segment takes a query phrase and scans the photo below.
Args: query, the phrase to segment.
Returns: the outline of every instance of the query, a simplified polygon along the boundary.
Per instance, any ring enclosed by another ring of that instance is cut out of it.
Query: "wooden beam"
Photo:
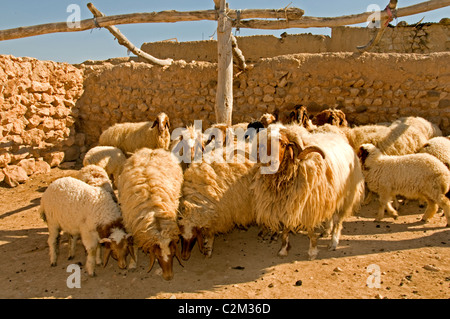
[[[185,21],[216,20],[215,10],[205,10],[201,11],[189,11],[185,12],[171,11],[166,11],[146,13],[138,13],[117,15],[92,19],[81,20],[79,28],[70,28],[66,22],[61,22],[9,29],[5,30],[0,30],[0,41],[8,40],[27,37],[52,33],[67,32],[77,32],[102,27],[125,24],[146,23],[169,23]],[[332,27],[356,24],[366,22],[372,13],[368,12],[359,14],[336,17],[313,17],[303,16],[303,10],[295,8],[289,8],[285,9],[271,10],[246,9],[241,11],[239,25],[240,28],[271,29],[306,28],[315,27]],[[450,0],[430,0],[414,5],[398,9],[397,14],[398,17],[407,16],[434,10],[445,7],[450,6]],[[234,20],[237,20],[237,10],[230,10],[227,15]],[[281,20],[247,20],[253,18],[272,18]],[[387,18],[387,12],[381,11],[381,19]],[[234,28],[238,22],[233,20]],[[280,17],[285,11],[284,18]]]
[[[224,123],[230,126],[232,125],[233,93],[233,65],[232,42],[232,25],[230,20],[227,15],[226,8],[226,0],[214,0],[216,8],[218,8],[218,26],[217,31],[218,53],[218,80],[216,94],[215,110],[217,123]]]
[[[166,11],[145,13],[137,13],[114,15],[92,19],[81,20],[78,28],[69,27],[66,22],[61,22],[22,27],[4,30],[0,30],[0,41],[34,36],[52,33],[67,32],[77,32],[97,28],[125,24],[148,23],[173,23],[183,21],[194,21],[209,20],[213,21],[217,20],[216,14],[216,10],[209,10],[189,11],[181,12],[173,10]],[[264,18],[271,19],[299,19],[303,16],[304,11],[297,8],[288,8],[284,9],[256,9],[228,10],[228,16],[232,19],[237,19],[239,13],[240,19]]]
[[[240,21],[239,27],[242,28],[265,29],[277,29],[300,28],[323,27],[333,27],[363,23],[365,23],[374,12],[365,12],[358,14],[335,17],[316,17],[304,16],[300,19],[296,20],[281,20],[277,21],[269,20],[248,20]],[[397,11],[397,17],[407,16],[438,9],[450,6],[450,0],[431,0],[399,9]],[[381,19],[385,20],[388,15],[385,11],[380,11]]]
[[[236,60],[239,70],[244,71],[247,69],[247,65],[245,61],[245,58],[241,50],[239,49],[236,37],[233,35],[231,35],[231,36],[233,55]]]
[[[105,28],[111,32],[118,41],[118,43],[128,48],[132,52],[146,61],[153,64],[161,66],[167,66],[172,64],[173,59],[166,59],[162,60],[154,57],[147,53],[141,50],[135,46],[121,33],[119,29],[114,26],[109,26]],[[91,2],[87,4],[88,9],[92,12],[95,17],[104,17],[105,15],[95,7]]]

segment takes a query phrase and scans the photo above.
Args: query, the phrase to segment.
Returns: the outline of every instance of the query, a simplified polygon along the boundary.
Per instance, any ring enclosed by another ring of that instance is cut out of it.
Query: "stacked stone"
[[[0,181],[4,181],[11,186],[16,186],[27,179],[30,175],[49,171],[51,167],[58,166],[63,160],[67,161],[74,160],[78,158],[84,144],[84,134],[76,134],[74,126],[78,113],[75,103],[83,91],[83,80],[82,73],[72,65],[47,61],[40,61],[30,58],[20,58],[2,55],[0,61]]]

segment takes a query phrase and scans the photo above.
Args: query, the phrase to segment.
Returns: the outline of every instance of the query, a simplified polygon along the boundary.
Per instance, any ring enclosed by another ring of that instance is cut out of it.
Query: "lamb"
[[[379,195],[380,206],[376,220],[381,220],[384,216],[385,208],[394,218],[398,218],[398,213],[392,206],[390,202],[396,195],[401,195],[410,199],[419,199],[427,201],[427,207],[422,219],[425,222],[434,216],[439,206],[443,209],[447,220],[447,228],[450,224],[450,172],[444,164],[432,155],[423,153],[394,156],[383,155],[377,147],[371,144],[364,144],[359,147],[358,156],[361,161],[366,182],[369,190]]]
[[[200,251],[208,257],[212,254],[215,235],[231,231],[235,226],[246,227],[254,223],[254,216],[252,206],[253,201],[249,189],[254,172],[251,168],[255,165],[249,158],[238,151],[230,162],[224,162],[221,152],[226,149],[216,149],[214,153],[207,154],[203,163],[194,163],[184,172],[183,194],[180,203],[180,217],[178,222],[182,237],[182,252],[181,257],[185,260],[189,259],[192,248],[197,240]]]
[[[50,250],[50,258],[51,266],[56,266],[59,248],[60,230],[67,232],[71,237],[69,245],[69,260],[74,257],[76,242],[79,236],[87,252],[86,269],[90,276],[95,276],[95,264],[101,264],[98,244],[105,244],[106,249],[103,260],[105,266],[110,255],[118,260],[118,264],[121,269],[126,267],[128,253],[134,259],[134,252],[130,249],[132,245],[132,238],[125,230],[122,223],[121,213],[118,206],[113,200],[110,194],[102,188],[88,185],[84,182],[72,177],[63,177],[51,183],[42,196],[39,212],[43,220],[47,222],[49,232],[48,243]]]
[[[254,198],[256,214],[256,223],[267,228],[272,232],[282,230],[282,246],[278,254],[282,257],[287,255],[290,248],[289,239],[289,232],[295,232],[301,229],[306,230],[310,239],[310,247],[308,253],[310,259],[315,259],[317,255],[317,236],[313,229],[333,219],[332,241],[329,249],[336,249],[338,244],[343,220],[357,210],[364,195],[364,181],[359,162],[355,153],[342,135],[331,133],[324,133],[310,134],[303,128],[294,125],[263,131],[258,134],[268,134],[267,139],[262,137],[261,141],[268,140],[267,149],[271,149],[273,139],[278,147],[278,169],[271,174],[262,174],[259,169],[256,173],[251,188],[254,193]],[[259,162],[257,166],[265,165]]]
[[[177,244],[180,232],[177,223],[177,212],[183,179],[183,172],[175,156],[168,151],[161,149],[153,149],[143,148],[134,153],[125,163],[118,184],[119,198],[125,227],[133,235],[135,253],[139,247],[150,256],[150,266],[148,271],[151,271],[156,257],[162,269],[162,275],[165,280],[171,280],[173,276],[173,259],[174,255],[180,262],[180,254]],[[133,263],[128,268],[135,268],[137,264]]]
[[[90,149],[85,155],[83,161],[83,165],[85,166],[93,164],[101,167],[107,172],[110,179],[114,182],[114,186],[118,187],[117,186],[117,181],[122,169],[124,163],[126,159],[125,155],[119,148],[111,146],[97,146]]]
[[[435,137],[429,140],[428,140],[426,144],[418,151],[421,153],[427,153],[433,155],[446,165],[450,169],[450,137]]]
[[[170,138],[169,130],[170,126],[169,117],[163,112],[158,114],[156,120],[153,122],[123,123],[117,124],[105,130],[101,135],[99,139],[99,145],[104,146],[113,146],[122,150],[125,154],[129,153],[133,153],[139,149],[145,147],[154,149],[159,148],[169,150]]]
[[[102,167],[95,165],[87,165],[82,168],[74,177],[92,186],[101,187],[111,194],[112,198],[117,203],[118,201],[113,189],[112,183],[108,176],[106,172]]]

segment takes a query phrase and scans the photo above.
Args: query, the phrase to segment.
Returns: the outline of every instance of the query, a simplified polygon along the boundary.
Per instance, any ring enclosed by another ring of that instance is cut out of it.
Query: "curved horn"
[[[302,160],[310,153],[315,152],[319,153],[322,157],[323,159],[325,158],[325,154],[324,153],[319,147],[315,146],[308,146],[299,153],[298,158],[298,159]]]

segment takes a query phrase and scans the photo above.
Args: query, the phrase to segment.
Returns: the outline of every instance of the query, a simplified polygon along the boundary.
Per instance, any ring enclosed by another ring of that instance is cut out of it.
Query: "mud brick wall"
[[[69,64],[41,61],[30,58],[19,58],[11,56],[0,55],[0,181],[6,179],[8,183],[14,184],[14,180],[23,180],[36,172],[46,171],[51,167],[57,166],[64,160],[74,160],[78,158],[84,145],[84,135],[76,132],[74,128],[74,124],[78,116],[78,109],[75,103],[82,94],[83,84],[83,76],[80,70]]]
[[[289,55],[259,60],[251,70],[241,74],[234,79],[233,123],[249,121],[275,109],[289,110],[298,104],[306,105],[311,114],[329,107],[342,109],[347,115],[350,123],[356,125],[392,121],[403,116],[421,116],[439,125],[445,134],[450,134],[450,53],[414,54],[327,53]],[[195,62],[187,63],[183,61],[166,68],[152,66],[148,64],[131,62],[82,65],[85,76],[83,96],[76,103],[80,111],[77,130],[86,134],[86,140],[89,145],[95,144],[102,131],[111,125],[120,122],[153,120],[157,112],[165,111],[171,119],[173,128],[190,124],[195,120],[203,120],[203,129],[215,122],[214,106],[217,82],[217,64],[206,62]]]

